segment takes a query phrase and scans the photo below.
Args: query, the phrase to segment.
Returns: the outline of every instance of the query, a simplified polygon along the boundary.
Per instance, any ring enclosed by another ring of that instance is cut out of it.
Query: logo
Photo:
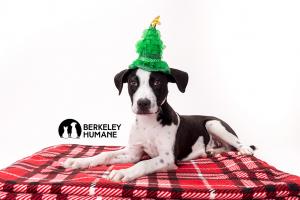
[[[66,119],[60,123],[58,130],[60,138],[73,138],[77,139],[82,138],[117,138],[117,135],[120,130],[122,124],[118,123],[104,123],[92,124],[90,123],[86,124],[82,124],[82,127],[79,122],[73,119]]]
[[[62,138],[74,138],[78,139],[80,137],[82,130],[81,126],[79,122],[73,119],[65,119],[59,126],[59,130],[58,128],[59,136]]]

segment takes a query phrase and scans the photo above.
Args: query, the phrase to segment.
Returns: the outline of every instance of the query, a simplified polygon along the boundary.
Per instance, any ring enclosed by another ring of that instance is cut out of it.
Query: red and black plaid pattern
[[[179,168],[175,171],[160,172],[145,176],[131,182],[125,183],[117,183],[101,178],[113,169],[129,168],[132,164],[119,164],[108,166],[99,166],[86,169],[79,169],[75,170],[62,168],[61,164],[66,158],[73,157],[86,157],[95,155],[102,152],[118,150],[123,147],[97,146],[69,145],[59,145],[47,148],[17,162],[3,170],[0,170],[0,199],[20,199],[24,200],[31,199],[62,199],[74,200],[81,199],[91,200],[122,199],[264,199],[299,199],[300,193],[300,177],[283,172],[252,156],[243,156],[239,155],[235,152],[229,152],[210,158],[201,158],[189,161],[185,161],[179,162]]]

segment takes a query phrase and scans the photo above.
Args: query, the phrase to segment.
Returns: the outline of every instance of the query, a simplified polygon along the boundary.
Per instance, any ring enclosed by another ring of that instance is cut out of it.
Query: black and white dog
[[[168,82],[176,83],[180,91],[184,93],[188,82],[188,73],[170,68],[170,74],[158,72],[150,72],[140,69],[126,69],[117,74],[114,79],[117,88],[120,95],[124,83],[128,83],[128,91],[131,99],[133,112],[136,114],[136,119],[130,131],[129,142],[128,146],[121,150],[110,152],[105,152],[95,156],[86,158],[69,158],[63,163],[64,167],[79,168],[84,168],[92,166],[107,164],[127,163],[131,162],[136,164],[126,169],[114,170],[110,172],[107,178],[113,181],[129,181],[151,173],[163,170],[171,170],[177,168],[177,161],[182,160],[188,160],[232,150],[237,150],[240,154],[247,155],[253,155],[254,146],[247,146],[242,144],[230,126],[223,121],[215,117],[205,116],[186,116],[177,114],[167,102],[168,86]],[[145,151],[152,159],[140,161],[141,156]]]

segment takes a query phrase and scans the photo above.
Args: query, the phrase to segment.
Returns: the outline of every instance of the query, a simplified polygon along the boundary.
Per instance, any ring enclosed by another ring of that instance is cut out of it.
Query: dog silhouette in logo
[[[72,122],[71,125],[71,132],[69,136],[71,138],[76,138],[80,136],[78,135],[76,127],[77,123],[76,122]]]

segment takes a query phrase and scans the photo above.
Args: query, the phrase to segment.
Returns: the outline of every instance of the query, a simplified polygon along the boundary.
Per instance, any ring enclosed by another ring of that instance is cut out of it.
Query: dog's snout
[[[150,100],[146,98],[142,99],[139,99],[137,102],[138,107],[142,110],[146,110],[150,108],[150,104],[151,104]]]

